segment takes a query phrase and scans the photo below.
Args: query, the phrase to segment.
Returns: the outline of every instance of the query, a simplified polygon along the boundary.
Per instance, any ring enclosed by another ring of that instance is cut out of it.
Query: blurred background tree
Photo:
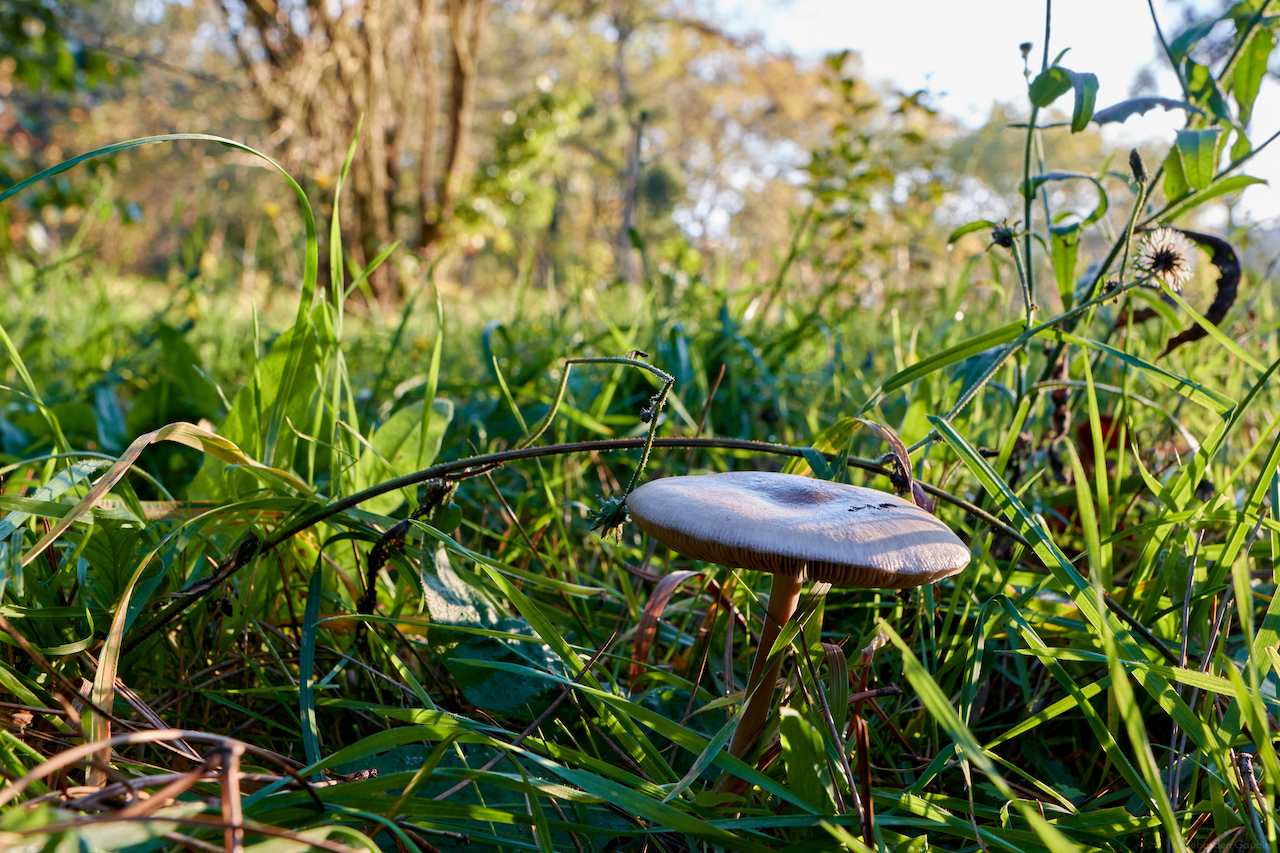
[[[8,186],[37,170],[60,162],[73,150],[72,131],[75,125],[87,120],[87,108],[118,90],[118,81],[136,72],[129,58],[91,42],[84,34],[101,30],[103,7],[93,3],[54,3],[47,0],[10,0],[0,6],[0,186]],[[21,200],[15,220],[12,208],[0,209],[0,249],[11,250],[13,238],[28,237],[37,249],[48,244],[48,226],[55,227],[67,219],[73,225],[79,221],[85,202],[84,185],[69,178],[43,184]]]
[[[1008,164],[1019,144],[1002,114],[971,134],[931,109],[928,92],[896,92],[867,85],[854,53],[816,63],[766,51],[757,39],[728,33],[695,0],[347,0],[223,0],[208,4],[145,0],[14,0],[0,10],[3,175],[5,182],[109,141],[170,131],[204,132],[241,139],[278,159],[326,210],[357,126],[364,122],[342,203],[343,243],[357,272],[396,240],[403,246],[369,280],[371,298],[389,306],[413,291],[430,269],[441,282],[486,289],[521,280],[544,286],[571,279],[603,286],[641,280],[645,252],[680,264],[688,249],[731,273],[766,283],[787,265],[812,287],[857,279],[857,298],[869,298],[944,259],[944,232],[979,199],[988,218],[1016,188]],[[14,207],[20,227],[5,229],[34,257],[74,235],[92,196],[111,200],[95,215],[96,257],[124,271],[259,294],[297,280],[293,202],[241,155],[196,143],[122,153],[111,168],[75,171]],[[1090,131],[1051,140],[1093,162],[1103,143]]]

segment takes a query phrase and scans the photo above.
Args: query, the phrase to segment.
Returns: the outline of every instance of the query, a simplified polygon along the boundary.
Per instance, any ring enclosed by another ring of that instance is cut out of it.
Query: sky
[[[762,32],[768,47],[814,58],[846,48],[859,52],[867,77],[909,91],[925,88],[936,94],[931,103],[973,127],[983,123],[995,100],[1028,108],[1019,43],[1032,41],[1031,67],[1039,69],[1045,33],[1045,3],[1025,0],[714,0],[720,18],[734,30]],[[1138,70],[1149,66],[1156,74],[1158,95],[1181,97],[1174,75],[1156,62],[1159,48],[1146,0],[1058,0],[1053,6],[1050,46],[1051,58],[1069,47],[1060,64],[1075,71],[1096,73],[1099,81],[1098,109],[1126,99]],[[1240,203],[1257,220],[1280,218],[1280,141],[1257,157],[1246,171],[1271,183],[1247,189]],[[1155,110],[1122,124],[1103,127],[1107,138],[1118,143],[1160,140],[1172,145],[1175,130],[1183,125],[1183,112]],[[1280,128],[1280,84],[1270,75],[1255,106],[1251,137],[1256,144]],[[1185,4],[1155,0],[1155,10],[1168,39],[1180,30]],[[1207,17],[1217,5],[1203,0],[1197,4]],[[1069,109],[1069,95],[1059,103]]]

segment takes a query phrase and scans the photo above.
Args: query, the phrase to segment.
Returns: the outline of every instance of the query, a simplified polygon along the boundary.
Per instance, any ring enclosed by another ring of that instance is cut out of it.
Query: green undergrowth
[[[863,300],[844,276],[729,283],[647,256],[642,284],[506,292],[479,306],[426,288],[395,312],[351,314],[345,295],[319,276],[317,227],[308,200],[286,174],[307,226],[299,288],[264,314],[193,279],[131,301],[83,258],[40,270],[9,267],[21,304],[4,322],[0,546],[1,842],[11,849],[155,849],[650,850],[996,850],[1277,849],[1278,574],[1280,477],[1280,297],[1275,280],[1245,270],[1218,317],[1205,300],[1221,297],[1234,266],[1205,242],[1194,305],[1152,274],[1150,230],[1239,182],[1244,147],[1206,166],[1196,158],[1228,131],[1199,125],[1181,133],[1159,175],[1138,163],[1089,177],[1107,203],[1063,218],[1039,189],[1070,177],[1029,165],[1024,219],[1054,228],[987,222],[960,229],[943,281]],[[895,434],[915,480],[939,495],[937,514],[971,546],[972,564],[955,578],[910,592],[835,589],[806,596],[783,654],[785,684],[763,754],[744,763],[725,752],[753,651],[767,578],[676,557],[629,526],[604,539],[590,527],[625,495],[650,437],[656,439],[642,477],[756,467],[890,488]],[[1047,60],[1029,91],[1038,111],[1063,96],[1088,123],[1096,82]],[[359,288],[334,242],[331,280]],[[722,772],[750,783],[742,796],[715,790]],[[1108,247],[1085,258],[1076,239],[1085,231]],[[1200,339],[1168,345],[1205,313]],[[1236,22],[1249,45],[1262,18]]]

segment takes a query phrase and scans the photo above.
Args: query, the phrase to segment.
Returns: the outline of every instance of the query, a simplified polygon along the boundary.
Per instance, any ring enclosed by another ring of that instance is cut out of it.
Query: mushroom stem
[[[769,669],[767,673],[763,672],[767,658],[782,628],[795,612],[800,595],[802,584],[799,574],[793,577],[782,574],[773,574],[767,616],[762,629],[760,644],[753,665],[746,690],[747,706],[730,743],[729,750],[731,755],[741,758],[751,749],[769,717],[776,683],[782,660],[781,655]]]

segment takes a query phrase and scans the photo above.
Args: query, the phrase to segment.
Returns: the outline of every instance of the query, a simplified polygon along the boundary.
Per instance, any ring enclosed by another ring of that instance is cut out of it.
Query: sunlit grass
[[[1161,213],[1152,184],[1113,175],[1106,269],[1066,277],[1068,247],[992,222],[959,231],[992,239],[955,263],[942,286],[898,289],[867,305],[846,294],[844,279],[722,282],[664,277],[651,247],[643,286],[572,284],[471,299],[456,290],[423,290],[398,308],[347,305],[316,273],[317,231],[308,227],[297,288],[259,303],[198,281],[130,289],[79,257],[45,268],[10,266],[23,309],[5,318],[0,689],[8,722],[0,737],[0,841],[14,849],[262,847],[287,837],[327,849],[745,850],[1004,850],[1277,849],[1277,574],[1280,437],[1277,283],[1249,273],[1215,328],[1166,354],[1167,341],[1208,306],[1148,288],[1124,226]],[[889,488],[893,433],[941,518],[969,543],[974,561],[960,576],[908,593],[842,590],[807,595],[785,637],[782,698],[762,754],[744,762],[725,753],[758,634],[767,579],[674,556],[626,525],[615,539],[590,532],[596,513],[616,511],[649,437],[657,436],[645,476],[768,467]],[[1088,92],[1049,75],[1032,98]],[[1187,187],[1206,198],[1234,176],[1222,171]],[[976,265],[988,263],[1003,292],[970,283]],[[715,788],[722,773],[747,782],[743,796]]]

